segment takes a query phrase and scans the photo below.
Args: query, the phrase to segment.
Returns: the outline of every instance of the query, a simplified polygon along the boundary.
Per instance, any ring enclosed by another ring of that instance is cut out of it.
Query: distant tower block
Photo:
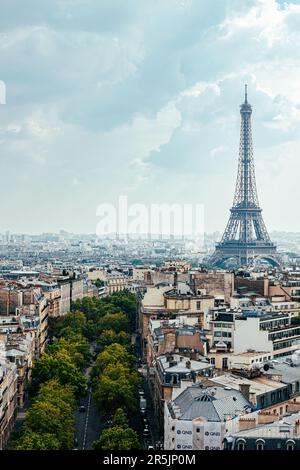
[[[247,88],[245,84],[245,99],[240,108],[241,118],[240,145],[239,150],[238,170],[234,200],[232,208],[230,210],[231,214],[221,241],[216,246],[215,251],[209,260],[212,265],[221,266],[231,259],[235,265],[247,265],[253,263],[258,257],[267,261],[272,265],[275,266],[280,264],[280,258],[276,250],[276,246],[271,241],[262,217],[262,210],[259,206],[255,178],[251,124],[252,106],[248,103]]]

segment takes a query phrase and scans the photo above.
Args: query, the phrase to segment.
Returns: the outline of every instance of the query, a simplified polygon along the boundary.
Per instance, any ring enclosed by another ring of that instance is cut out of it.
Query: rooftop
[[[178,354],[173,354],[169,359],[166,355],[158,357],[156,361],[159,361],[165,373],[189,373],[192,371],[199,371],[207,368],[211,368],[214,366],[210,362],[202,360],[193,360]]]
[[[283,384],[277,381],[271,380],[265,377],[259,377],[250,380],[246,378],[237,376],[229,373],[216,377],[209,379],[216,383],[224,386],[229,387],[235,390],[239,390],[239,385],[246,384],[250,385],[249,392],[258,395],[262,394],[278,389],[283,388]]]
[[[171,409],[174,414],[178,411],[179,414],[178,419],[191,420],[198,418],[205,417],[209,421],[217,422],[224,421],[245,412],[246,409],[251,407],[240,391],[228,390],[222,387],[209,387],[204,389],[197,386],[192,386],[184,390],[174,401],[169,404],[169,409]]]

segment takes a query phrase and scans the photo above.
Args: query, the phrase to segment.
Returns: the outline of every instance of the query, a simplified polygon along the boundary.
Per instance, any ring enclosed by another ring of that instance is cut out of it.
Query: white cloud
[[[269,48],[276,44],[286,40],[287,30],[286,23],[290,16],[296,14],[300,14],[300,5],[292,4],[286,4],[282,7],[274,0],[256,0],[254,6],[244,15],[233,14],[224,20],[220,26],[220,28],[224,35],[224,40],[242,32],[250,33],[248,31],[257,32],[257,41],[265,40]]]

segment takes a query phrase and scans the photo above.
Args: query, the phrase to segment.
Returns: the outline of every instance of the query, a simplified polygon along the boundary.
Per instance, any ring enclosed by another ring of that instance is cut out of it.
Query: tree
[[[100,375],[108,365],[119,363],[123,364],[128,367],[132,368],[134,365],[135,357],[131,354],[130,354],[126,348],[120,344],[116,343],[113,343],[108,346],[106,346],[102,352],[98,356],[95,363],[93,370],[93,376]]]
[[[108,346],[114,343],[116,343],[120,344],[124,346],[129,345],[130,341],[130,335],[127,333],[123,331],[117,333],[112,329],[106,329],[108,330],[103,330],[98,339],[98,340],[102,347]]]
[[[122,291],[113,293],[109,298],[109,302],[113,305],[120,308],[120,310],[126,314],[129,319],[132,326],[135,324],[136,315],[137,307],[137,302],[136,295],[132,293],[127,290]]]
[[[31,407],[28,411],[26,417],[26,426],[35,433],[50,434],[54,435],[60,444],[60,448],[64,449],[68,449],[72,448],[73,444],[75,424],[74,416],[75,400],[73,388],[69,385],[63,386],[56,380],[52,380],[42,385]]]
[[[9,448],[13,450],[59,450],[61,447],[60,443],[57,438],[53,434],[45,433],[34,432],[28,428],[26,426],[18,440],[13,440],[10,444]]]
[[[9,448],[21,450],[46,450],[69,449],[73,447],[75,423],[74,418],[75,400],[73,388],[69,385],[63,386],[55,379],[41,385],[39,392],[35,398],[31,408],[27,411],[25,424],[22,429],[15,434]]]
[[[67,350],[61,349],[52,353],[45,352],[36,362],[33,371],[30,389],[31,393],[37,393],[39,385],[52,379],[56,379],[63,385],[71,385],[74,387],[75,393],[78,396],[85,394],[87,390],[86,379],[82,372],[76,365]]]
[[[62,331],[61,329],[60,334],[62,334],[63,328],[70,327],[72,328],[72,330],[82,334],[84,330],[86,323],[86,318],[84,314],[80,311],[75,311],[68,314],[64,317],[63,326]]]
[[[103,330],[112,329],[117,333],[121,332],[122,331],[129,332],[129,320],[126,314],[120,313],[108,313],[99,319],[98,324],[98,328],[101,333]]]
[[[99,408],[107,414],[120,408],[124,408],[130,412],[135,412],[137,407],[136,394],[137,383],[139,379],[136,373],[130,371],[127,367],[119,363],[113,364],[106,367],[102,374],[95,381],[95,389],[94,396]]]
[[[86,338],[80,334],[75,332],[70,327],[66,327],[64,332],[64,336],[62,336],[52,345],[48,348],[48,352],[53,353],[57,351],[63,350],[67,351],[75,364],[81,369],[85,369],[89,363],[91,359],[91,354],[88,342]]]
[[[112,425],[103,431],[101,436],[99,440],[94,443],[94,449],[105,450],[131,450],[140,449],[141,447],[139,442],[137,433],[133,429],[129,427],[127,417],[122,409],[117,409],[115,415]]]
[[[98,287],[103,287],[104,285],[104,281],[103,281],[98,278],[95,282],[95,286]]]

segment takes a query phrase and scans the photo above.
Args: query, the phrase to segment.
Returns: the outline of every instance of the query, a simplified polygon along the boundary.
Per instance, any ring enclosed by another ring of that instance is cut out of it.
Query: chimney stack
[[[242,394],[247,401],[249,402],[250,394],[250,384],[243,383],[239,385],[239,389]]]

